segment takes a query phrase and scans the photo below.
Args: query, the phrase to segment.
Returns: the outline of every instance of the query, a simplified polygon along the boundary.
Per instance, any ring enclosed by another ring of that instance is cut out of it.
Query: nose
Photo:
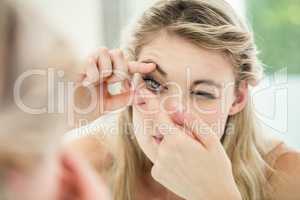
[[[171,120],[178,125],[182,126],[184,122],[184,114],[187,110],[187,107],[184,102],[186,101],[176,101],[172,100],[174,101],[170,101],[165,105],[165,109]]]
[[[146,105],[145,99],[141,97],[137,97],[137,99],[136,104],[140,106],[144,105],[145,103]]]
[[[136,105],[140,105],[139,106],[146,104],[146,100],[142,94],[143,93],[139,90],[135,90],[135,96],[134,97],[135,101],[134,101]]]
[[[143,91],[142,93],[141,88],[143,87],[143,83],[140,75],[139,74],[135,74],[133,77],[132,82],[134,86],[134,104],[135,104],[140,106],[146,104],[146,100],[143,95]]]
[[[188,97],[190,96],[185,93],[181,92],[176,88],[170,88],[166,91],[163,91],[160,95],[154,94],[146,88],[143,82],[139,82],[139,84],[135,91],[135,99],[134,103],[139,106],[142,107],[147,108],[147,110],[152,110],[154,114],[155,113],[164,113],[170,116],[174,116],[174,112],[175,113],[180,113],[187,109],[188,107]],[[175,115],[176,117],[174,119],[177,123],[182,124],[182,123],[179,117],[177,120],[178,115]]]
[[[133,104],[136,105],[139,110],[140,111],[145,113],[143,114],[153,114],[158,113],[161,111],[160,108],[160,103],[159,98],[155,95],[153,94],[145,88],[143,87],[135,89],[135,92]]]

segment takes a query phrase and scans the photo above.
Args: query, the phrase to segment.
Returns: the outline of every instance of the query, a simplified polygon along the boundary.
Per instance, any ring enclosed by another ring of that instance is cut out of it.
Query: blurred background
[[[253,93],[252,97],[256,112],[265,129],[272,134],[285,139],[291,146],[300,147],[300,133],[298,125],[300,110],[298,103],[300,99],[300,94],[298,91],[300,84],[300,0],[228,0],[240,15],[247,21],[254,31],[257,44],[260,51],[260,57],[265,66],[267,76],[257,88],[253,89]],[[20,1],[20,5],[26,7],[30,7],[41,16],[44,17],[46,23],[64,37],[67,38],[72,45],[72,49],[79,58],[83,58],[96,47],[105,46],[112,48],[118,47],[120,43],[120,36],[125,27],[129,23],[145,9],[153,0],[81,0],[74,1],[70,0],[62,0],[58,1],[48,0],[29,0],[25,1]]]

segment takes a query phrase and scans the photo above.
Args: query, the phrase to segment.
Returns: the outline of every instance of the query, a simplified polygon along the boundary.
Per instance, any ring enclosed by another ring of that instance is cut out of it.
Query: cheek
[[[152,135],[151,131],[154,130],[153,118],[146,118],[138,111],[133,107],[133,123],[134,133],[139,147],[152,162],[154,162],[156,158],[157,152],[157,147],[153,142],[153,140],[151,136]]]
[[[192,112],[196,115],[211,127],[216,134],[221,138],[224,133],[224,131],[227,120],[229,114],[230,104],[226,103],[224,99],[217,99],[219,100],[214,100],[210,102],[201,102],[201,104],[197,104],[192,106]]]
[[[147,89],[143,87],[139,87],[135,92],[135,94],[133,106],[134,115],[133,116],[133,121],[135,125],[135,132],[138,134],[142,133],[143,137],[139,135],[137,137],[141,138],[149,138],[152,133],[153,133],[155,121],[158,117],[160,109],[160,104],[159,97],[151,92]]]
[[[147,116],[151,117],[152,116],[160,112],[160,107],[159,98],[155,95],[143,87],[144,88],[139,88],[135,91],[134,100],[133,104],[137,111],[139,112],[146,117]]]

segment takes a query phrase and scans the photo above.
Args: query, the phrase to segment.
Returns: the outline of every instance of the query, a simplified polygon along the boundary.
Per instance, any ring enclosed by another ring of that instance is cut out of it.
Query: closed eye
[[[216,99],[215,95],[212,94],[204,91],[192,91],[191,94],[203,97],[209,99]]]

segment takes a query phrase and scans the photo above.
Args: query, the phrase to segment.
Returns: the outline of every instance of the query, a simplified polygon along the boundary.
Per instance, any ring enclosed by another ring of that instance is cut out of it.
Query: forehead
[[[148,44],[143,47],[139,55],[139,61],[147,60],[151,60],[157,63],[163,70],[167,72],[170,79],[185,80],[187,73],[190,73],[189,77],[193,80],[202,79],[211,79],[219,83],[225,83],[233,81],[234,79],[232,64],[229,59],[225,54],[215,50],[209,50],[195,45],[177,36],[161,32]]]

